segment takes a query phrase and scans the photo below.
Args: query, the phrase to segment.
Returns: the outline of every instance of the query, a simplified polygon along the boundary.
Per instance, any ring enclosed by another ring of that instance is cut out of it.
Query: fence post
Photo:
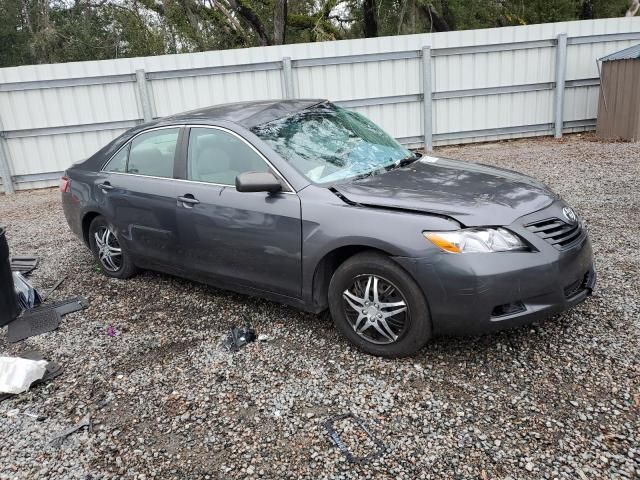
[[[147,81],[145,71],[144,69],[139,69],[135,71],[136,77],[136,83],[142,111],[143,118],[145,122],[150,122],[153,118],[153,114],[147,86]]]
[[[422,46],[422,83],[423,105],[423,130],[425,150],[428,151],[433,149],[432,132],[433,128],[432,121],[432,93],[431,70],[431,46]]]
[[[293,86],[293,82],[292,63],[290,57],[285,57],[282,59],[283,85],[283,99],[290,99],[294,98]]]
[[[562,33],[557,36],[555,84],[555,111],[554,134],[555,138],[561,138],[563,133],[563,120],[564,98],[566,73],[567,51],[567,33]]]
[[[5,194],[14,194],[15,192],[10,165],[10,155],[3,127],[2,119],[0,117],[0,176],[2,179],[3,187]]]

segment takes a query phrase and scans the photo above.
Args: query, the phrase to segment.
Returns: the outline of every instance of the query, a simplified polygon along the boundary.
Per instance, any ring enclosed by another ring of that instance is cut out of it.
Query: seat
[[[169,178],[173,176],[173,158],[167,159],[158,148],[143,146],[142,147],[131,150],[129,161],[128,172],[136,174]]]
[[[239,172],[231,168],[232,160],[232,156],[224,149],[215,144],[215,140],[212,135],[199,138],[199,144],[196,152],[192,160],[189,164],[189,178],[196,181],[226,185],[235,185],[235,179]]]

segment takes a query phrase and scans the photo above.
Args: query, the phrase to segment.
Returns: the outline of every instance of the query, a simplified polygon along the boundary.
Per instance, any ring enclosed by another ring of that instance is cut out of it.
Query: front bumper
[[[427,258],[396,257],[395,260],[413,275],[425,294],[430,310],[434,335],[469,335],[515,327],[538,321],[563,311],[585,300],[591,293],[595,285],[596,278],[590,241],[585,233],[576,244],[563,250],[559,250],[528,232],[522,227],[516,225],[508,227],[528,240],[538,252],[513,252],[478,254],[452,254],[440,252]]]

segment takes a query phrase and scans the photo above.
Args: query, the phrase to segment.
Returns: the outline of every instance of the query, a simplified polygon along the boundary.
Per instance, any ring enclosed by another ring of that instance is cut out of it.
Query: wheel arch
[[[90,247],[89,236],[89,232],[90,226],[93,220],[97,217],[101,215],[101,213],[97,211],[91,210],[93,211],[88,211],[83,214],[82,219],[81,225],[82,231],[82,238],[86,245]]]
[[[359,244],[352,245],[346,245],[335,248],[324,255],[316,265],[312,280],[312,301],[317,310],[321,311],[328,307],[328,292],[329,284],[334,273],[339,266],[349,258],[359,253],[366,252],[376,252],[391,258],[393,254],[380,248]]]

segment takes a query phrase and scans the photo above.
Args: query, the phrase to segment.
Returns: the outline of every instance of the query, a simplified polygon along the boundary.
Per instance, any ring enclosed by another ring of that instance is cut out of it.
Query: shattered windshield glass
[[[390,169],[404,161],[414,158],[414,154],[362,115],[325,102],[299,112],[291,116],[269,122],[252,128],[253,133],[265,141],[285,159],[310,180],[316,183],[335,183],[343,180],[371,175]]]

